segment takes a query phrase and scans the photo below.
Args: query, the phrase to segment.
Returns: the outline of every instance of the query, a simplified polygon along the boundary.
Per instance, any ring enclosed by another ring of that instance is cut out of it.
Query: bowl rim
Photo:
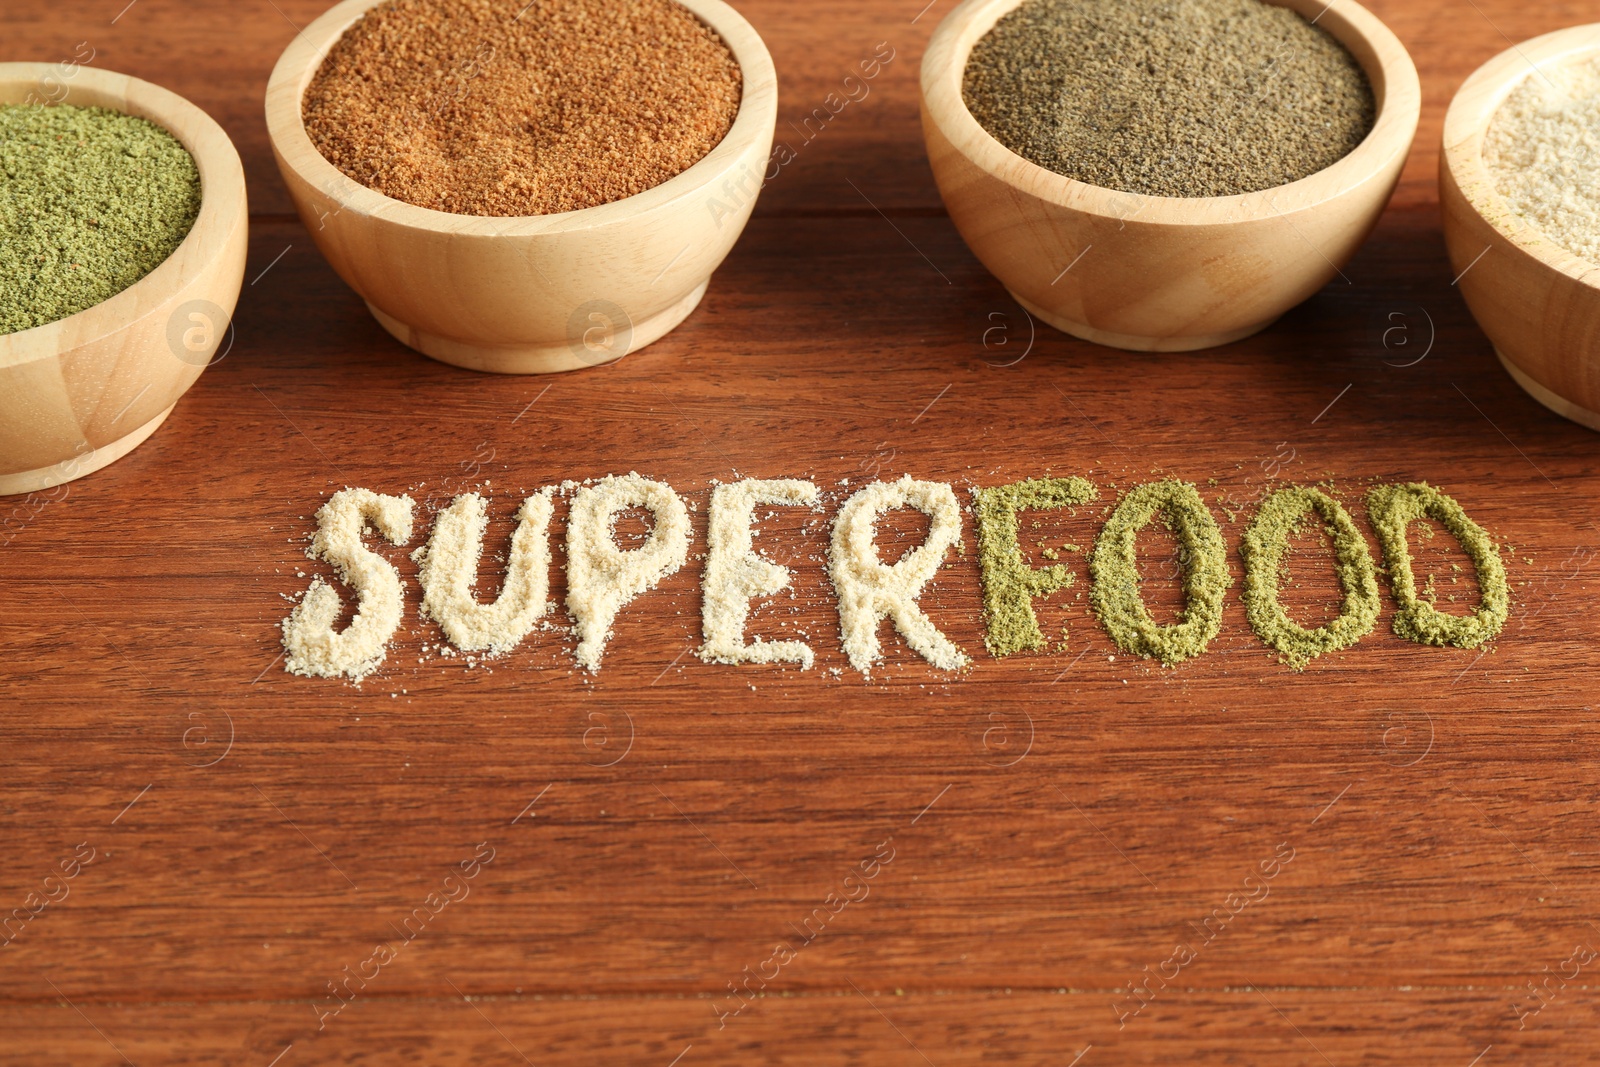
[[[739,111],[727,134],[700,160],[665,182],[628,197],[587,208],[530,216],[478,216],[441,211],[404,202],[361,184],[338,169],[316,149],[304,127],[301,105],[305,90],[331,48],[355,22],[384,0],[342,0],[301,31],[280,56],[269,80],[265,101],[269,139],[280,164],[344,209],[414,230],[472,237],[513,237],[581,231],[637,217],[696,195],[726,175],[753,142],[769,135],[777,119],[777,74],[763,39],[745,18],[723,0],[675,0],[720,35],[740,65],[743,81]]]
[[[1482,155],[1487,131],[1504,100],[1543,67],[1559,67],[1586,57],[1600,60],[1600,23],[1590,23],[1556,30],[1508,47],[1481,65],[1464,81],[1451,100],[1443,124],[1441,160],[1471,210],[1498,235],[1545,266],[1591,288],[1600,289],[1600,264],[1586,260],[1562,247],[1515,211],[1500,191]]]
[[[232,141],[219,124],[197,105],[162,86],[128,75],[90,66],[79,66],[64,80],[68,95],[56,103],[103,107],[150,120],[180,141],[194,160],[201,179],[201,208],[187,235],[166,259],[139,280],[101,302],[57,320],[24,330],[0,335],[0,368],[19,366],[98,342],[161,309],[166,302],[211,274],[246,203],[246,184],[242,162]],[[27,102],[5,99],[21,88],[38,86],[46,75],[61,70],[58,63],[0,62],[0,102]],[[99,318],[104,327],[85,332],[85,326]],[[207,250],[201,255],[189,255],[193,247]],[[163,293],[159,300],[149,295],[156,291]]]
[[[1421,84],[1413,60],[1403,44],[1383,22],[1355,0],[1265,0],[1314,18],[1354,55],[1353,41],[1372,53],[1373,65],[1361,64],[1377,96],[1374,126],[1356,148],[1324,169],[1290,183],[1258,191],[1219,197],[1172,197],[1114,190],[1070,178],[1041,166],[1012,151],[980,125],[965,104],[961,86],[971,49],[1000,19],[1027,0],[965,0],[938,25],[922,61],[921,90],[924,112],[958,151],[986,173],[1038,199],[1060,207],[1122,223],[1180,226],[1232,224],[1274,220],[1336,199],[1385,173],[1393,162],[1408,155],[1421,115]]]

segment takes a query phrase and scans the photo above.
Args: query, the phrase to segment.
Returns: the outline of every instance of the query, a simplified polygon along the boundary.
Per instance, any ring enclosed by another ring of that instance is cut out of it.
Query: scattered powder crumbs
[[[305,129],[318,151],[347,176],[395,199],[430,209],[479,216],[533,216],[597,206],[643,192],[679,174],[707,155],[731,129],[740,107],[743,85],[738,60],[717,33],[675,0],[388,0],[371,8],[337,40],[306,89],[302,107]]]
[[[1227,552],[1219,526],[1192,483],[1171,480],[1134,487],[1122,498],[1103,528],[1090,559],[1091,603],[1115,643],[1126,651],[1171,665],[1202,654],[1220,629],[1224,596],[1232,581],[1227,566]],[[1159,513],[1178,539],[1183,565],[1186,607],[1180,614],[1181,622],[1167,626],[1157,625],[1140,596],[1136,535]]]
[[[487,524],[485,500],[477,493],[458,496],[449,508],[438,515],[429,542],[419,555],[419,580],[423,590],[422,614],[437,621],[449,641],[463,651],[502,654],[516,646],[533,628],[548,606],[550,551],[548,535],[553,506],[548,492],[529,497],[521,505],[501,593],[491,605],[480,604],[473,595]]]
[[[1456,500],[1424,482],[1404,485],[1379,485],[1368,492],[1368,512],[1383,549],[1395,599],[1400,607],[1393,620],[1394,633],[1404,638],[1422,644],[1472,649],[1494,638],[1500,631],[1509,613],[1509,587],[1499,549],[1488,533],[1467,515]],[[1472,616],[1455,616],[1442,612],[1418,597],[1407,537],[1410,524],[1424,518],[1435,520],[1455,538],[1476,568],[1481,594],[1480,604]]]
[[[579,640],[575,655],[579,666],[597,673],[613,623],[622,606],[638,595],[653,588],[684,565],[692,530],[685,504],[671,487],[632,472],[624,476],[607,475],[595,484],[578,489],[573,500],[568,526],[568,584],[567,609],[574,619]],[[613,525],[619,513],[630,507],[643,507],[653,514],[653,528],[642,546],[625,551],[616,544]]]
[[[1484,139],[1483,158],[1498,188],[1515,213],[1555,243],[1582,259],[1600,265],[1600,58],[1546,69],[1527,77],[1497,109]]]
[[[853,668],[870,677],[871,667],[883,659],[877,632],[879,622],[887,616],[912,648],[939,669],[958,670],[971,664],[964,652],[941,633],[915,603],[925,585],[935,576],[946,553],[960,541],[961,512],[953,490],[948,484],[912,480],[908,474],[895,482],[873,482],[855,493],[844,504],[834,522],[829,555],[829,573],[836,591],[844,647]],[[930,518],[930,528],[924,543],[909,551],[892,567],[881,563],[875,542],[876,520],[886,511],[912,506]]]
[[[1367,543],[1347,511],[1335,499],[1316,489],[1294,487],[1281,490],[1268,497],[1244,536],[1240,550],[1246,567],[1243,597],[1251,627],[1266,644],[1280,653],[1284,662],[1297,671],[1322,654],[1352,646],[1374,628],[1381,608],[1376,571]],[[1289,578],[1288,557],[1292,537],[1299,532],[1306,517],[1313,512],[1321,519],[1335,555],[1335,571],[1343,593],[1340,615],[1322,627],[1306,630],[1291,620],[1278,599],[1279,587]]]
[[[764,641],[758,636],[748,645],[743,637],[752,597],[774,595],[789,587],[791,573],[788,568],[761,558],[753,549],[754,510],[758,505],[773,504],[818,506],[821,498],[817,485],[804,480],[748,480],[730,484],[719,484],[713,489],[709,515],[708,548],[703,578],[703,644],[698,654],[703,661],[726,664],[795,662],[810,670],[814,663],[814,651],[802,641]]]
[[[388,496],[349,487],[334,494],[316,513],[318,528],[307,551],[308,557],[330,562],[340,580],[357,595],[357,613],[342,634],[332,630],[342,608],[338,592],[316,577],[302,600],[282,623],[287,670],[297,675],[327,677],[347,676],[359,683],[383,663],[388,642],[400,626],[403,610],[403,582],[394,566],[364,546],[362,538],[369,526],[397,546],[406,543],[412,535],[414,501],[408,496]]]
[[[973,491],[978,529],[978,551],[984,596],[986,624],[985,642],[990,653],[999,659],[1017,652],[1044,650],[1048,644],[1033,610],[1032,601],[1073,585],[1074,577],[1064,564],[1034,569],[1023,558],[1018,539],[1018,512],[1027,509],[1041,510],[1069,508],[1095,500],[1098,494],[1095,486],[1083,478],[1029,480]],[[1041,550],[1046,559],[1058,559],[1059,553],[1047,546]]]

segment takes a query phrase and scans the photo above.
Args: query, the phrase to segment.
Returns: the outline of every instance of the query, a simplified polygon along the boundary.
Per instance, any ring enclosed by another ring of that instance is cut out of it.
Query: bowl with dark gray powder
[[[282,176],[318,248],[389,333],[406,345],[438,360],[486,372],[538,373],[585,368],[620,358],[671,331],[694,310],[749,217],[765,176],[776,123],[776,76],[770,56],[756,31],[723,0],[343,0],[296,36],[276,65],[265,101],[269,133]]]
[[[1419,81],[1407,50],[1377,18],[1351,0],[1286,0],[968,0],[949,14],[931,40],[922,68],[923,125],[932,168],[951,217],[973,251],[1030,313],[1075,336],[1130,350],[1191,350],[1224,344],[1259,331],[1336,277],[1376,223],[1397,182],[1421,112]]]

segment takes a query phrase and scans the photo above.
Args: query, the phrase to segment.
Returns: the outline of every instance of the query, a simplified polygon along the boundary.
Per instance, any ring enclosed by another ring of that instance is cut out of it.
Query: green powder
[[[1252,627],[1264,642],[1281,654],[1284,662],[1301,671],[1314,657],[1353,645],[1374,628],[1381,607],[1375,567],[1365,539],[1345,509],[1329,495],[1315,489],[1294,487],[1281,490],[1268,497],[1242,540],[1241,551],[1245,565],[1243,598]],[[1299,532],[1305,517],[1314,511],[1322,520],[1335,555],[1335,572],[1343,592],[1340,616],[1320,628],[1306,630],[1291,620],[1278,600],[1278,589],[1288,576],[1287,558],[1291,537]]]
[[[986,616],[986,646],[997,659],[1022,651],[1046,649],[1047,644],[1032,607],[1032,601],[1073,585],[1073,574],[1062,564],[1036,569],[1029,566],[1020,551],[1018,512],[1027,509],[1062,509],[1093,501],[1099,495],[1092,482],[1076,477],[1064,479],[1036,479],[974,491],[979,537],[979,552]],[[1047,559],[1059,558],[1056,550],[1046,547],[1040,551]]]
[[[1509,615],[1509,587],[1499,549],[1487,532],[1467,516],[1457,501],[1426,483],[1377,486],[1368,493],[1368,510],[1383,549],[1398,609],[1393,624],[1394,633],[1416,643],[1472,649],[1497,636]],[[1481,602],[1473,615],[1457,616],[1442,612],[1418,595],[1407,536],[1409,524],[1424,518],[1434,519],[1455,538],[1476,568]]]
[[[977,121],[1006,147],[1041,167],[1103,188],[1168,197],[1226,196],[1282,186],[1328,167],[1357,147],[1373,127],[1376,109],[1370,83],[1351,55],[1330,34],[1290,9],[1253,0],[1028,0],[1004,17],[973,47],[964,75],[964,100]]]
[[[147,121],[105,108],[0,104],[0,312],[0,335],[37,327],[87,309],[126,289],[163,262],[181,243],[198,217],[201,195],[199,172],[189,152],[167,131]]]
[[[1170,480],[1136,487],[1125,495],[1106,523],[1096,543],[1090,563],[1092,605],[1115,643],[1126,652],[1157,659],[1168,665],[1202,654],[1220,629],[1225,591],[1233,583],[1227,567],[1227,552],[1219,526],[1192,483]],[[1140,594],[1137,555],[1137,535],[1158,513],[1177,537],[1183,565],[1183,586],[1187,603],[1178,623],[1161,627],[1151,616]]]

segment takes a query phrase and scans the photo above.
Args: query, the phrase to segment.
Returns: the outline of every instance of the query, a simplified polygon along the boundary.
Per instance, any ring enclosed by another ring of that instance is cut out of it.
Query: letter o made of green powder
[[[1456,500],[1426,483],[1378,486],[1368,493],[1369,514],[1382,546],[1399,610],[1392,623],[1396,635],[1421,644],[1472,649],[1497,636],[1509,614],[1509,587],[1497,544],[1483,528],[1469,518]],[[1475,566],[1481,594],[1478,610],[1470,616],[1455,616],[1438,610],[1418,596],[1407,539],[1408,525],[1423,518],[1433,518],[1455,538]]]
[[[1220,529],[1192,483],[1170,480],[1137,487],[1126,494],[1108,520],[1097,541],[1091,561],[1091,603],[1113,640],[1123,650],[1171,665],[1203,653],[1220,629],[1224,597],[1232,581],[1227,569],[1227,553]],[[1186,605],[1179,623],[1163,626],[1155,623],[1140,594],[1137,558],[1137,535],[1159,512],[1177,537],[1183,562]]]
[[[1381,607],[1374,563],[1365,540],[1347,511],[1333,498],[1314,488],[1290,487],[1269,495],[1243,538],[1241,552],[1246,567],[1243,597],[1251,627],[1266,644],[1278,651],[1291,667],[1300,671],[1317,656],[1353,645],[1374,628]],[[1291,620],[1278,599],[1279,586],[1288,573],[1284,562],[1292,535],[1299,527],[1302,519],[1313,510],[1326,524],[1335,556],[1335,571],[1343,593],[1340,615],[1322,627],[1306,630]]]
[[[1073,576],[1063,564],[1031,568],[1020,550],[1018,512],[1027,509],[1061,509],[1093,501],[1098,494],[1094,485],[1081,477],[1062,479],[1034,479],[974,491],[979,537],[978,545],[986,618],[985,642],[991,654],[1000,658],[1022,651],[1046,649],[1047,643],[1032,607],[1032,601],[1072,585]]]

